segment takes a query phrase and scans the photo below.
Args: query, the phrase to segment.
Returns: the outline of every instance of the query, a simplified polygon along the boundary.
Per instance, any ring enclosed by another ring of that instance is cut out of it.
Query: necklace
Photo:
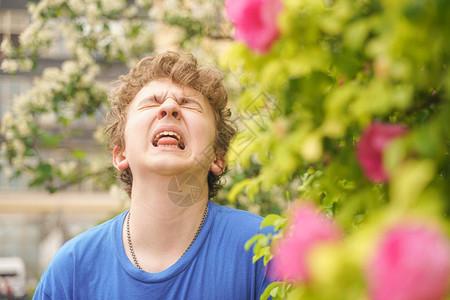
[[[137,268],[142,270],[142,268],[139,263],[135,254],[134,249],[132,245],[130,233],[129,223],[130,215],[130,210],[127,215],[126,224],[127,238],[129,247],[134,263]],[[198,228],[194,237],[190,243],[189,245],[181,256],[181,257],[185,255],[185,254],[189,249],[192,245],[198,236],[200,232],[206,218],[208,211],[208,206],[206,205],[202,218],[201,222]]]

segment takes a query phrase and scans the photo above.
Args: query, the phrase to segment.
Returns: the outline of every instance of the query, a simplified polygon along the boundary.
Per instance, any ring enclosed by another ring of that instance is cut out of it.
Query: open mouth
[[[153,141],[153,146],[158,147],[165,146],[163,147],[168,147],[177,148],[183,150],[185,149],[185,146],[180,135],[178,133],[171,131],[162,131],[156,135]]]

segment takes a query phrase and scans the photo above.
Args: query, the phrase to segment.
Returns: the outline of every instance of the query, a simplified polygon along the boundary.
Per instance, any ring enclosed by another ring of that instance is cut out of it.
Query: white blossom
[[[39,90],[35,90],[33,94],[33,97],[29,98],[31,99],[31,104],[35,107],[39,109],[50,110],[51,108],[51,100],[47,93],[43,93],[43,92]]]
[[[82,73],[82,75],[79,83],[80,83],[81,86],[89,86],[93,83],[96,76],[97,75],[98,75],[100,71],[100,67],[96,64],[92,64],[91,66],[90,64],[85,73]]]
[[[75,120],[75,111],[68,106],[60,110],[60,116],[68,120]]]
[[[23,142],[19,139],[13,139],[11,143],[12,147],[16,154],[16,156],[22,156],[25,152],[26,148]]]
[[[88,24],[92,25],[96,24],[100,22],[101,14],[101,13],[97,5],[97,3],[89,3],[86,8],[86,16]]]
[[[46,13],[44,12],[48,10],[48,1],[46,0],[42,0],[37,3],[30,2],[30,3],[28,6],[28,11],[31,16],[31,17],[34,22],[38,20],[40,21],[42,19],[41,14]]]
[[[81,46],[78,46],[75,53],[79,61],[80,67],[81,68],[85,67],[94,63],[94,61],[87,49]]]
[[[14,139],[15,135],[13,130],[11,129],[7,129],[4,131],[4,135],[6,139],[6,140],[10,140]]]
[[[134,5],[131,5],[125,9],[122,14],[123,16],[127,18],[131,18],[135,16],[138,12],[138,8]]]
[[[178,11],[180,8],[180,4],[178,0],[165,0],[167,1],[163,1],[163,7],[165,11]]]
[[[12,55],[13,50],[13,46],[9,37],[7,37],[4,35],[3,34],[3,39],[1,45],[0,44],[0,49],[3,53],[4,55],[8,57]]]
[[[28,103],[30,95],[29,91],[27,93],[16,96],[15,96],[13,100],[12,111],[16,118],[18,116],[23,116],[28,114]]]
[[[38,43],[43,44],[54,40],[54,34],[51,29],[47,28],[41,28],[36,36],[37,38],[37,42],[40,42]]]
[[[74,95],[72,100],[66,105],[68,105],[68,109],[74,112],[80,112],[84,111],[84,110],[89,103],[89,96],[87,92],[83,91],[77,91]]]
[[[154,3],[153,2],[152,0],[137,0],[135,1],[136,5],[137,5],[141,7],[145,7],[150,6]]]
[[[21,71],[30,71],[32,69],[33,65],[33,61],[29,58],[22,58],[24,59],[20,59],[18,63]]]
[[[60,78],[60,71],[58,68],[54,67],[50,67],[45,69],[44,70],[42,76],[43,81],[40,81],[41,84],[44,81],[54,81]]]
[[[31,130],[29,126],[29,122],[26,119],[22,118],[18,118],[16,123],[16,127],[18,132],[20,136],[24,137],[29,135],[31,134]]]
[[[54,6],[52,7],[59,6],[65,2],[65,0],[46,0],[48,6]]]
[[[209,1],[203,2],[194,2],[190,10],[191,15],[196,19],[201,20],[206,18],[210,18],[214,16],[216,12],[215,10],[214,3],[212,2],[207,2]]]
[[[59,79],[65,84],[71,81],[72,80],[71,77],[75,74],[76,74],[80,71],[80,67],[78,65],[75,61],[65,61],[62,65],[62,69]]]
[[[75,172],[77,167],[77,163],[74,161],[69,161],[67,162],[63,162],[59,164],[59,170],[60,170],[63,177],[68,177]]]
[[[163,15],[164,15],[164,10],[162,7],[154,5],[154,6],[151,7],[148,12],[148,15],[151,20],[161,20]]]
[[[58,24],[57,28],[61,33],[64,38],[63,38],[65,46],[70,52],[75,53],[75,51],[77,47],[77,40],[79,37],[80,33],[76,28],[74,22],[69,22],[71,23],[66,23]]]
[[[104,13],[109,14],[114,11],[119,11],[124,9],[126,5],[126,2],[122,0],[100,0]]]
[[[41,47],[50,43],[54,39],[52,30],[44,27],[41,21],[35,21],[28,26],[19,36],[19,41],[22,47],[26,48]]]
[[[75,14],[79,15],[83,13],[86,6],[84,2],[85,1],[77,0],[69,0],[68,3],[69,7]]]
[[[6,135],[7,131],[12,125],[14,120],[13,117],[12,113],[10,111],[6,111],[3,115],[2,117],[2,121],[0,129],[0,133],[4,135]]]
[[[36,20],[39,14],[40,13],[37,13],[38,8],[36,3],[32,2],[29,2],[28,7],[28,12],[30,16],[31,14],[32,19],[35,20]]]
[[[22,46],[23,44],[23,47],[27,48],[31,46],[32,42],[35,38],[36,32],[38,32],[40,30],[41,24],[38,22],[34,22],[25,28],[25,29],[19,36],[19,41]]]
[[[0,67],[2,71],[9,73],[13,73],[17,71],[19,67],[19,65],[16,60],[12,59],[3,59],[2,63]]]

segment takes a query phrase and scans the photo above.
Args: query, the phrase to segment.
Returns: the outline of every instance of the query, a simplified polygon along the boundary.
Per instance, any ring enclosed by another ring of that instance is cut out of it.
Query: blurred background
[[[20,269],[16,258],[22,258],[26,271],[27,288],[32,291],[38,280],[55,253],[66,240],[106,219],[116,212],[125,207],[121,199],[84,181],[69,187],[59,193],[51,194],[43,188],[29,189],[29,179],[26,175],[11,179],[4,167],[0,172],[0,259],[0,276],[4,277]],[[70,55],[60,37],[56,37],[55,42],[49,50],[39,58],[38,68],[33,72],[18,72],[14,76],[0,71],[0,120],[6,111],[11,110],[14,99],[29,90],[32,85],[34,77],[39,76],[44,68],[59,66],[65,60],[69,59]],[[30,23],[30,16],[27,10],[27,0],[0,0],[0,40],[8,36],[15,45],[19,45],[19,36]],[[92,137],[92,133],[103,120],[104,116],[99,114],[87,121],[83,120],[73,125],[83,130],[84,134],[73,138],[71,143],[85,150],[88,155],[102,151]],[[67,153],[68,145],[61,145],[65,150],[55,148],[50,151],[43,149],[41,155],[46,156],[51,155],[55,160],[59,160]],[[104,82],[111,80],[127,70],[125,66],[119,65],[111,72],[99,75]],[[50,118],[44,126],[50,131],[54,130],[55,124]],[[12,265],[5,259],[12,257]]]

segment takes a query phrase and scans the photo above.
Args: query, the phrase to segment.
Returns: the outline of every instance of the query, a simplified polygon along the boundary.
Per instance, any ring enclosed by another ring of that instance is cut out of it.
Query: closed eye
[[[143,99],[139,102],[138,109],[140,110],[146,108],[159,106],[161,103],[158,96],[152,95]]]
[[[188,98],[182,98],[180,102],[179,102],[181,106],[185,107],[186,108],[193,109],[201,111],[202,110],[202,106],[196,101],[194,99]]]

